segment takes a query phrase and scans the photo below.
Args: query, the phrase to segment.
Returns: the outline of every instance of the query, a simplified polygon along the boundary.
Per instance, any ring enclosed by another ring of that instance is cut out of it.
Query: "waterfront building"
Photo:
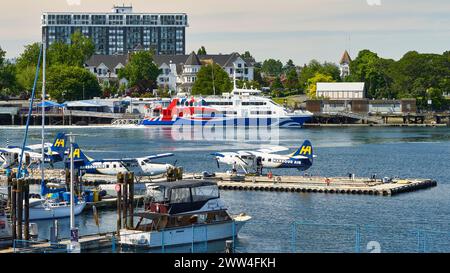
[[[350,68],[351,58],[347,50],[346,49],[339,63],[340,73],[341,78],[343,79],[348,76],[350,75]]]
[[[119,81],[119,85],[127,84],[129,82],[125,79],[118,79],[118,70],[125,67],[128,61],[128,55],[93,55],[90,59],[85,62],[85,68],[87,69],[96,76],[100,83],[109,82],[107,83],[115,82]]]
[[[124,54],[133,50],[140,45],[146,50],[152,49],[158,54],[185,54],[185,41],[186,27],[188,27],[188,16],[184,13],[135,13],[131,6],[114,6],[111,12],[107,13],[103,12],[97,13],[67,12],[44,12],[42,15],[42,31],[48,46],[56,41],[63,41],[70,44],[70,37],[74,32],[79,31],[84,35],[92,38],[95,44],[95,53],[103,55]]]
[[[202,66],[214,63],[222,67],[232,79],[234,76],[238,80],[252,81],[254,78],[254,62],[241,57],[238,53],[209,55],[197,55],[194,51],[189,55],[154,55],[154,63],[160,68],[161,72],[157,79],[158,87],[166,88],[172,92],[190,93],[197,78],[197,74]],[[85,63],[85,67],[98,77],[99,82],[106,82],[119,81],[120,84],[127,84],[126,79],[118,79],[118,69],[122,68],[128,63],[129,55],[94,55]]]
[[[317,83],[317,88],[316,93],[317,97],[322,98],[326,98],[336,100],[346,100],[361,99],[365,98],[365,94],[364,90],[365,84],[364,82],[344,82],[342,83]]]
[[[254,61],[243,58],[240,54],[236,53],[229,54],[201,55],[197,55],[194,51],[189,55],[164,55],[154,56],[154,61],[163,72],[158,78],[158,85],[162,87],[166,87],[170,90],[182,93],[190,93],[197,78],[196,76],[201,67],[205,65],[216,64],[220,66],[226,71],[230,78],[236,77],[237,80],[254,81]]]

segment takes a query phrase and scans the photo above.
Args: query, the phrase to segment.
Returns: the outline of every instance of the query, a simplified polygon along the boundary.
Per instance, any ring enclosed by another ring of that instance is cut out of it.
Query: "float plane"
[[[216,159],[218,167],[219,169],[221,163],[233,166],[233,170],[237,172],[237,167],[240,166],[246,174],[251,172],[251,170],[255,170],[258,174],[262,174],[262,169],[265,168],[269,169],[286,168],[294,168],[300,171],[306,171],[313,165],[313,161],[316,156],[314,154],[312,145],[310,141],[306,140],[300,148],[293,153],[286,155],[281,155],[276,153],[289,150],[288,148],[280,146],[268,146],[255,151],[222,152],[213,153]]]
[[[167,173],[169,168],[173,168],[175,167],[169,164],[151,162],[152,160],[174,156],[172,153],[160,154],[139,158],[106,159],[99,159],[97,160],[86,156],[75,142],[73,145],[73,155],[72,155],[69,153],[65,160],[66,167],[70,169],[70,160],[72,156],[74,160],[74,167],[87,173],[92,174],[113,175],[117,175],[118,173],[133,172],[137,177],[148,176],[154,176]]]
[[[44,159],[44,163],[48,163],[52,165],[53,163],[63,161],[64,157],[65,149],[65,144],[67,139],[66,134],[61,132],[57,134],[53,143],[44,143],[44,149],[46,149]],[[16,146],[9,146],[5,148],[0,148],[0,162],[2,162],[1,168],[5,169],[17,167],[19,164],[22,151],[22,147]],[[42,159],[41,148],[42,150],[42,144],[32,145],[26,146],[23,150],[24,159],[22,161],[26,166],[30,166],[34,164],[39,164]]]

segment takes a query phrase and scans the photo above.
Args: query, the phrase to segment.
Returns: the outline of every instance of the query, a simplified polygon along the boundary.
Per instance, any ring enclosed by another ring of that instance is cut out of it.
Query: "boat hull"
[[[305,122],[311,120],[311,116],[292,116],[294,117],[271,118],[267,117],[253,118],[222,118],[202,119],[182,118],[178,117],[174,119],[170,120],[164,120],[160,118],[144,119],[141,124],[145,126],[186,126],[229,127],[258,127],[262,126],[267,127],[279,127],[283,128],[290,127],[302,127]]]
[[[120,230],[120,243],[123,245],[139,247],[157,248],[171,246],[175,246],[212,241],[222,240],[236,236],[248,219],[241,221],[229,221],[225,222],[200,225],[196,225],[178,228],[168,229],[161,231],[146,232],[130,230]],[[235,226],[233,227],[233,222]]]
[[[70,217],[70,206],[64,206],[52,208],[47,208],[39,206],[40,207],[30,207],[29,212],[30,220],[42,220],[59,218],[63,218]],[[83,202],[76,205],[75,204],[74,210],[74,214],[77,215],[81,214],[81,213],[84,209],[87,203]]]

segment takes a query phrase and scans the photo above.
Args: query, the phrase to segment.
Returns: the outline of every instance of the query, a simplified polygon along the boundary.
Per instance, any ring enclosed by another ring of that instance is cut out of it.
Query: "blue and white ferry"
[[[276,103],[270,98],[258,95],[260,91],[252,89],[239,89],[235,88],[232,93],[226,93],[221,96],[195,97],[178,97],[153,103],[147,107],[146,116],[140,125],[149,126],[171,126],[175,125],[186,126],[205,126],[228,127],[258,127],[262,126],[291,127],[300,127],[312,118],[311,112],[301,110],[291,111]]]

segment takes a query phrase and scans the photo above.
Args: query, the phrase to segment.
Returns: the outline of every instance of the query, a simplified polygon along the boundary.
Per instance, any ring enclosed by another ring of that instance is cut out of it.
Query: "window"
[[[193,202],[207,201],[207,200],[220,197],[219,196],[219,191],[217,186],[215,185],[211,185],[213,186],[207,186],[192,188],[192,194]]]
[[[171,191],[171,195],[170,199],[171,203],[191,203],[190,188],[180,188],[178,189],[172,189]]]

